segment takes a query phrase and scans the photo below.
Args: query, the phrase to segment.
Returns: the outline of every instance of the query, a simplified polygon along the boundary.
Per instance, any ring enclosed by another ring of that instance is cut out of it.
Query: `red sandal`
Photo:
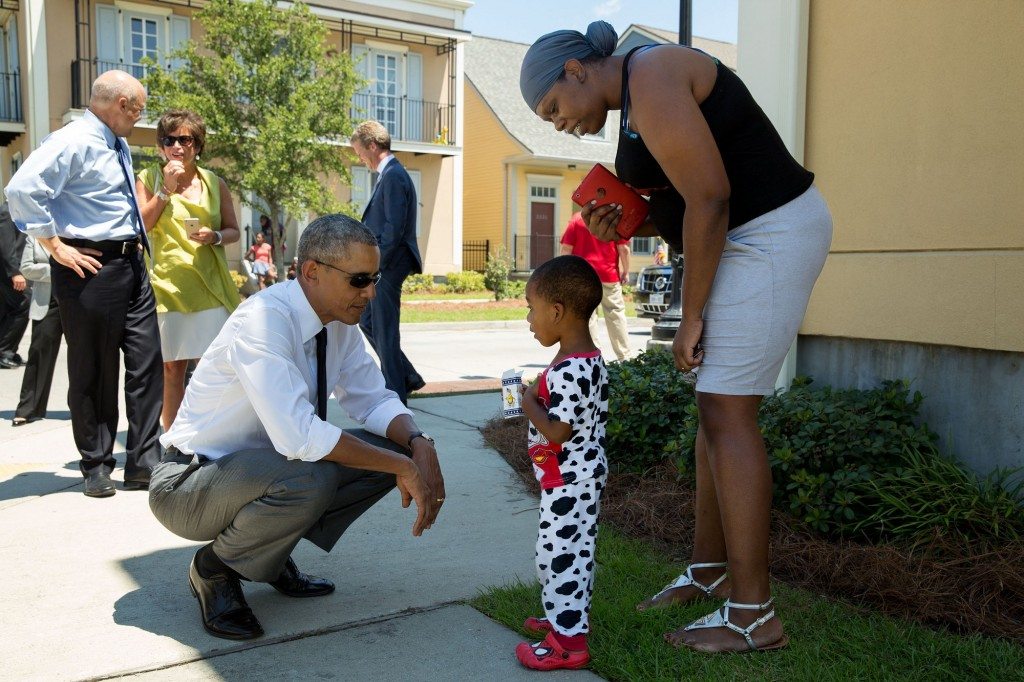
[[[531,617],[526,618],[522,626],[523,629],[533,634],[544,635],[553,630],[552,626],[547,618]]]
[[[546,671],[562,669],[580,669],[586,667],[590,661],[590,656],[588,648],[580,650],[566,650],[557,640],[553,632],[549,632],[543,641],[535,643],[523,642],[516,647],[516,654],[517,658],[523,666],[535,670]]]

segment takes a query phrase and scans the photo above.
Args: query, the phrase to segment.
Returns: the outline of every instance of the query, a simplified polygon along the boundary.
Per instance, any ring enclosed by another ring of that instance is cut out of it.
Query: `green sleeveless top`
[[[150,275],[157,305],[157,312],[198,312],[223,306],[231,313],[240,303],[237,287],[229,272],[223,246],[204,245],[189,239],[184,223],[185,218],[198,218],[200,225],[217,231],[221,224],[219,179],[214,173],[200,167],[198,171],[203,187],[200,203],[192,203],[178,194],[171,195],[156,224],[148,234],[151,245]],[[138,178],[155,193],[163,179],[160,168],[155,166],[139,173]]]

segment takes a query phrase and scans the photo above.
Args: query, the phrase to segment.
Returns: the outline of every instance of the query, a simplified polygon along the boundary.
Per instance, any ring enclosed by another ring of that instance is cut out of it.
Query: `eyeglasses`
[[[360,273],[354,274],[332,265],[318,260],[313,261],[319,264],[334,269],[348,276],[350,285],[358,289],[363,289],[367,287],[371,284],[377,285],[382,277],[382,273],[379,271],[375,273]]]
[[[180,143],[182,147],[191,147],[195,141],[194,137],[190,135],[174,136],[168,135],[160,138],[161,145],[168,148],[173,147],[176,143]]]

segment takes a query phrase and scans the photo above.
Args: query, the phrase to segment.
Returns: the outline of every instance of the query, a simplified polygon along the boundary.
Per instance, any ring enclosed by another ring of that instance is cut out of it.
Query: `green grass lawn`
[[[958,636],[867,612],[779,584],[772,585],[777,606],[791,640],[788,649],[779,652],[716,656],[675,649],[664,643],[662,634],[691,622],[720,604],[704,601],[680,607],[637,613],[633,605],[660,590],[685,567],[666,560],[643,543],[628,539],[606,527],[601,530],[598,545],[598,568],[591,617],[591,670],[610,680],[806,680],[816,682],[827,680],[1024,680],[1024,648],[1012,643],[978,636]],[[541,615],[539,586],[516,584],[489,589],[471,602],[474,607],[496,620],[518,631],[526,616]]]
[[[527,309],[525,299],[508,299],[501,301],[488,300],[484,303],[464,302],[468,299],[492,297],[489,291],[465,294],[406,294],[402,296],[403,302],[421,301],[419,303],[402,306],[401,319],[402,323],[492,321],[525,320]],[[626,317],[635,317],[635,307],[632,301],[626,301]]]

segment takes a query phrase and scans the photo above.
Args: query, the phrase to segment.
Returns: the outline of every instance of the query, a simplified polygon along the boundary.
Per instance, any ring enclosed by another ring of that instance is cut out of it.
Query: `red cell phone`
[[[633,189],[629,187],[603,166],[598,164],[590,170],[572,196],[572,200],[581,207],[596,199],[597,206],[612,204],[622,204],[622,215],[615,230],[622,239],[630,239],[644,223],[647,217],[649,208],[647,200]]]

